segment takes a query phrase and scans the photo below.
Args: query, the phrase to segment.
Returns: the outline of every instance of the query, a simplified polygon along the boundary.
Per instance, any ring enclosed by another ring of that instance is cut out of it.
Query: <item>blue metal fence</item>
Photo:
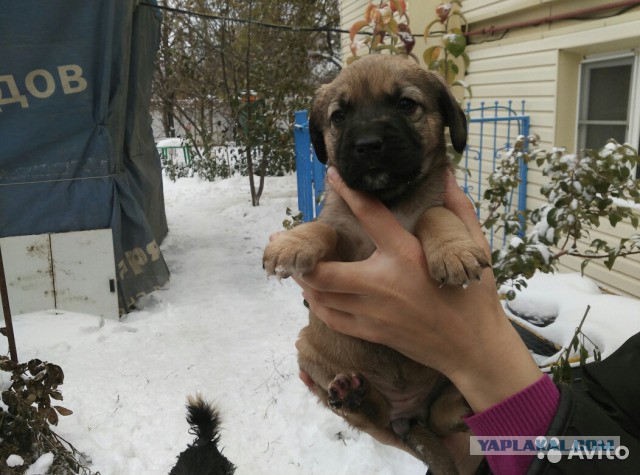
[[[530,130],[530,117],[525,114],[525,100],[521,101],[521,110],[516,112],[513,107],[513,101],[509,100],[506,106],[501,105],[497,100],[491,106],[481,101],[479,107],[473,107],[468,103],[465,111],[468,118],[468,131],[469,137],[468,144],[463,156],[462,164],[471,174],[465,174],[462,187],[466,194],[476,203],[481,202],[487,183],[487,176],[495,171],[499,160],[513,148],[519,136],[523,136],[526,148]],[[517,206],[518,211],[526,209],[527,183],[527,164],[520,157],[520,184],[516,197],[511,196],[508,207]],[[491,248],[494,249],[495,231],[491,230],[488,237]],[[478,219],[482,220],[483,209],[477,208]],[[501,241],[501,248],[505,243],[506,237],[502,236]]]
[[[309,131],[308,114],[306,110],[296,112],[294,128],[295,154],[297,174],[298,198],[298,207],[302,214],[302,220],[305,222],[315,219],[320,212],[322,207],[321,196],[324,189],[324,183],[326,168],[317,158],[311,144]]]
[[[525,113],[525,102],[522,100],[520,112],[514,110],[510,100],[507,106],[502,106],[496,101],[492,106],[481,102],[479,107],[472,107],[468,102],[466,112],[468,117],[469,143],[463,155],[462,165],[471,172],[471,176],[465,174],[462,186],[466,194],[475,202],[481,202],[486,182],[486,176],[494,171],[500,158],[512,148],[519,136],[529,137],[530,118]],[[318,161],[313,152],[310,140],[307,111],[300,111],[295,114],[294,136],[298,186],[298,205],[303,214],[303,221],[312,221],[319,213],[322,206],[318,202],[324,188],[325,166]],[[521,182],[516,205],[520,209],[526,208],[527,167],[523,161],[520,165],[520,174]],[[493,248],[494,232],[490,236],[490,243]],[[481,218],[482,209],[478,209],[478,217]]]

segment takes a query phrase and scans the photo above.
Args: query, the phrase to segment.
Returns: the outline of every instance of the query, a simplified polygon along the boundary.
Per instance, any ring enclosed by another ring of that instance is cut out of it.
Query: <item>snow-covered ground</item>
[[[267,280],[261,266],[262,251],[270,233],[281,229],[287,206],[296,210],[295,176],[267,179],[260,207],[251,207],[247,178],[236,177],[211,183],[194,178],[165,181],[165,200],[170,233],[161,247],[173,276],[168,287],[142,299],[141,308],[116,321],[83,314],[46,311],[13,317],[20,361],[36,357],[62,366],[65,376],[63,405],[75,413],[62,419],[56,431],[93,459],[92,469],[106,475],[166,474],[192,438],[187,431],[184,406],[187,395],[198,392],[217,403],[223,416],[222,444],[226,456],[238,467],[237,474],[403,474],[425,474],[425,466],[401,452],[375,443],[372,439],[349,428],[337,417],[319,406],[298,378],[294,341],[307,318],[300,291],[291,281]],[[583,330],[600,346],[605,356],[616,346],[640,329],[640,301],[601,295],[591,281],[572,275],[534,278],[528,290],[513,303],[520,311],[560,314],[554,323],[538,331],[562,343],[571,338],[588,302],[593,306]],[[6,339],[0,337],[0,353],[8,353]]]

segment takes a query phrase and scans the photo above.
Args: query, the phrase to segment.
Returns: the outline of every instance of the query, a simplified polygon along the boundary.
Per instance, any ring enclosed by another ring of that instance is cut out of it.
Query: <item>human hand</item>
[[[381,202],[362,193],[349,189],[332,167],[327,173],[332,187],[347,203],[378,248],[368,260],[353,263],[320,262],[312,272],[296,280],[303,289],[303,295],[313,312],[331,328],[339,332],[391,347],[412,359],[444,373],[459,389],[476,412],[484,410],[536,381],[541,373],[502,310],[491,269],[484,271],[480,282],[471,283],[468,288],[446,286],[441,288],[430,276],[420,242],[404,228]],[[473,240],[488,251],[488,245],[477,220],[473,206],[457,185],[452,174],[446,187],[445,204],[465,225]]]

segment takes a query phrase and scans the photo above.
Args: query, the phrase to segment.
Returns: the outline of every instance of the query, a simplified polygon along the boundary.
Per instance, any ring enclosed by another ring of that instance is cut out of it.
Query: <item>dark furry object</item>
[[[196,436],[194,442],[183,452],[179,456],[176,464],[171,471],[169,475],[233,475],[236,467],[218,450],[220,417],[216,408],[198,395],[194,397],[189,396],[187,406],[187,421],[191,427],[189,432]]]

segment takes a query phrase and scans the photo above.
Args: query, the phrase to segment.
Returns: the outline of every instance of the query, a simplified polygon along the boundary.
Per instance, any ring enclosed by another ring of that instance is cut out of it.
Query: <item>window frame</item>
[[[586,72],[597,67],[616,66],[627,64],[631,65],[631,73],[627,115],[626,121],[611,121],[611,125],[625,125],[626,129],[624,142],[629,144],[638,150],[640,149],[640,48],[631,51],[585,56],[580,64],[578,85],[579,89],[578,94],[576,134],[576,150],[585,149],[585,132],[588,125],[600,125],[604,121],[591,121],[586,119],[587,105],[589,94],[589,82],[590,76]],[[640,177],[640,167],[636,172],[636,176]]]

